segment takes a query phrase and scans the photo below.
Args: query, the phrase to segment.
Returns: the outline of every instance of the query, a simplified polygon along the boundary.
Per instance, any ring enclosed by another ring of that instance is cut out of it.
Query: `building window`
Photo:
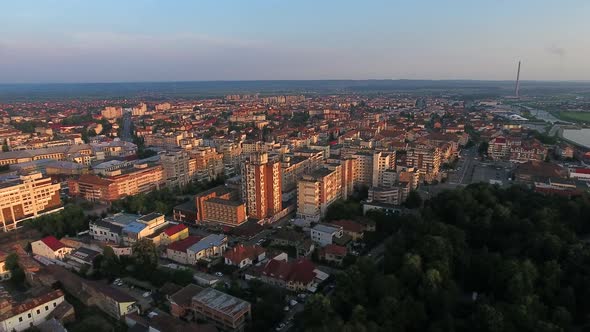
[[[49,310],[49,306],[45,306],[45,310],[48,311]]]
[[[23,320],[23,318],[21,317],[19,317],[19,322],[22,322]]]

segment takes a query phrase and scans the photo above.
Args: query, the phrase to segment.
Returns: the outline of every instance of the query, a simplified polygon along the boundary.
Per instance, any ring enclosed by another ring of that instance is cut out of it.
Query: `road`
[[[131,118],[131,113],[126,111],[125,110],[123,117],[123,124],[121,134],[121,140],[129,142],[133,142],[133,136],[131,130],[131,123],[132,125]]]

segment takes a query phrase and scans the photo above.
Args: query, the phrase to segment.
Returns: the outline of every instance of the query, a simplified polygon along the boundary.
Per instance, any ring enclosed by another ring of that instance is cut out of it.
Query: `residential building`
[[[341,238],[343,235],[343,226],[324,224],[317,224],[311,228],[310,233],[312,241],[322,247],[333,243],[334,238]]]
[[[31,246],[33,254],[52,259],[56,259],[63,260],[65,256],[72,252],[73,248],[67,246],[63,243],[53,236],[48,236],[36,241],[32,242]]]
[[[263,247],[255,245],[250,246],[246,246],[239,244],[236,246],[228,250],[224,253],[224,260],[226,265],[235,266],[239,268],[243,268],[250,265],[263,260],[265,257],[265,250]]]
[[[20,223],[25,220],[33,218],[62,209],[59,191],[60,191],[60,184],[53,184],[50,178],[43,177],[42,173],[31,173],[33,174],[16,177],[5,178],[0,185],[0,225],[4,232],[10,231],[20,227]]]
[[[341,165],[333,165],[332,169],[322,168],[317,170],[308,175],[304,175],[298,182],[297,201],[297,214],[298,218],[310,221],[317,221],[325,215],[329,206],[338,199],[342,197],[342,180]]]
[[[189,230],[187,226],[182,224],[178,224],[169,227],[165,229],[161,236],[160,245],[167,245],[174,242],[185,239],[189,236]]]
[[[262,269],[259,277],[261,281],[275,286],[285,288],[291,291],[306,291],[312,289],[316,278],[315,265],[309,260],[302,258],[291,262],[286,260],[273,258],[267,262]]]
[[[395,169],[395,151],[390,152],[374,151],[362,151],[362,150],[355,153],[353,156],[357,161],[356,184],[368,187],[377,186],[382,182],[383,174],[386,170]]]
[[[421,145],[416,146],[407,151],[406,162],[408,167],[414,167],[420,171],[420,175],[425,181],[430,183],[438,178],[441,164],[441,153],[439,147],[432,147]]]
[[[233,227],[243,224],[247,219],[245,203],[239,201],[237,192],[224,186],[218,186],[195,196],[196,208],[196,223],[210,223]]]
[[[99,281],[86,280],[61,266],[53,264],[45,267],[45,269],[67,292],[87,306],[95,305],[102,311],[114,319],[118,320],[128,314],[133,312],[137,312],[136,299],[124,292]]]
[[[0,316],[0,331],[14,331],[18,332],[27,330],[44,322],[51,316],[56,308],[60,307],[63,303],[71,307],[66,301],[63,291],[58,289],[36,297],[28,299],[19,303],[14,303],[11,301],[3,301]]]
[[[200,260],[209,260],[216,257],[221,257],[227,248],[227,236],[220,234],[212,234],[202,238],[197,236],[189,236],[183,240],[180,240],[169,245],[166,250],[167,258],[181,264],[194,265]]]
[[[171,187],[182,187],[193,181],[193,175],[189,169],[189,165],[190,155],[185,151],[170,151],[160,157],[160,161],[163,167],[167,185]]]
[[[193,284],[189,284],[170,296],[170,312],[173,317],[182,318],[189,320],[198,319],[202,319],[212,323],[221,331],[243,331],[245,324],[251,317],[251,305],[247,302],[235,297],[226,294],[213,288],[204,288]]]
[[[129,223],[122,228],[122,241],[124,245],[132,245],[143,238],[145,238],[159,231],[167,228],[169,224],[165,219],[165,215],[158,213],[151,213],[137,218],[136,220]]]
[[[342,264],[344,258],[347,254],[347,249],[346,247],[334,244],[329,244],[319,250],[319,259],[329,263],[333,263],[338,265]]]
[[[114,120],[122,117],[123,113],[123,111],[122,107],[118,106],[109,106],[104,108],[101,112],[102,117],[108,120]]]
[[[214,288],[206,288],[192,297],[192,310],[198,318],[204,319],[216,325],[220,330],[227,331],[243,331],[247,320],[251,319],[251,307],[250,303],[222,292]]]
[[[281,183],[281,166],[279,161],[269,160],[267,153],[255,153],[250,156],[250,159],[243,164],[242,179],[242,198],[246,203],[246,209],[248,216],[257,219],[265,219],[273,216],[282,210]]]
[[[131,196],[142,193],[146,193],[161,188],[165,183],[164,171],[161,165],[157,165],[146,163],[135,164],[133,167],[110,172],[108,176],[103,178],[95,175],[85,174],[76,179],[67,180],[71,196],[78,196],[90,201],[95,201],[110,202],[127,196]]]
[[[352,239],[354,241],[362,240],[364,233],[364,229],[363,225],[357,222],[350,220],[338,220],[330,222],[330,224],[336,227],[342,227],[344,234],[349,235]]]

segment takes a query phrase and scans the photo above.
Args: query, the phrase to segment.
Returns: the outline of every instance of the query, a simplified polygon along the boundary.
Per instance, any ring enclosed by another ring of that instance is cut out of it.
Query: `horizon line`
[[[339,82],[358,81],[422,81],[445,82],[461,81],[472,82],[515,82],[515,80],[505,79],[501,80],[493,79],[464,79],[460,78],[446,79],[409,79],[399,78],[395,79],[379,78],[369,78],[367,79],[242,79],[220,80],[171,80],[153,81],[149,80],[143,81],[71,81],[58,82],[56,81],[40,82],[0,82],[0,85],[48,85],[71,84],[135,84],[158,83],[209,83],[232,82],[304,82],[308,81],[312,82],[331,81]],[[566,83],[590,83],[590,80],[561,80],[557,79],[523,80],[521,78],[520,82],[543,82]]]

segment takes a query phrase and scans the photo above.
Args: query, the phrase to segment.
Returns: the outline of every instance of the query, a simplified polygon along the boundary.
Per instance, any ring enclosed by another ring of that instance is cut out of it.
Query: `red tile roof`
[[[347,250],[346,247],[337,245],[335,244],[329,244],[322,248],[323,255],[328,254],[329,254],[341,256],[345,256],[347,254]]]
[[[249,259],[253,260],[265,251],[261,246],[243,246],[241,244],[225,252],[223,256],[229,260],[233,263],[237,265],[245,259],[249,258]]]
[[[54,290],[46,294],[30,299],[25,300],[25,302],[20,303],[13,306],[10,311],[3,313],[0,317],[1,320],[5,320],[11,317],[17,316],[28,311],[44,304],[57,299],[64,296],[63,290]]]
[[[338,226],[342,227],[344,231],[349,232],[358,233],[362,233],[363,229],[362,225],[354,221],[350,220],[337,220],[332,222],[332,224]]]
[[[262,274],[269,277],[286,281],[300,282],[304,284],[310,283],[316,277],[315,269],[315,265],[310,261],[306,259],[300,259],[293,262],[271,259],[265,266],[262,271]]]
[[[584,174],[590,174],[590,169],[579,168],[575,169],[576,174],[577,173]]]
[[[177,224],[179,225],[175,225],[168,228],[164,231],[165,234],[170,237],[188,228],[186,227],[188,226],[181,224]]]
[[[53,236],[48,236],[40,240],[44,243],[44,244],[48,246],[51,250],[56,251],[62,248],[68,247]]]
[[[168,249],[181,252],[186,252],[187,249],[194,244],[198,242],[203,238],[199,236],[188,236],[187,238],[173,243],[169,245],[168,245],[167,249]]]

